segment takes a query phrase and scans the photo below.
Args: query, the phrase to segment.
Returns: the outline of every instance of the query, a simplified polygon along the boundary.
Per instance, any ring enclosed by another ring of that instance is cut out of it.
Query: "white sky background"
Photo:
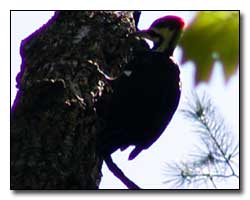
[[[131,161],[126,160],[132,148],[130,148],[123,152],[117,151],[112,156],[117,165],[122,169],[125,174],[142,188],[167,188],[167,185],[161,184],[164,179],[164,163],[183,158],[193,146],[194,141],[190,132],[191,128],[189,123],[181,115],[178,110],[173,119],[161,137],[149,149],[142,152],[135,160]],[[199,90],[204,88],[208,91],[219,110],[234,132],[238,135],[239,125],[239,75],[238,71],[225,85],[222,74],[222,68],[219,64],[214,67],[212,78],[208,84],[200,84],[198,87]],[[16,93],[15,86],[16,82],[15,77],[20,70],[21,58],[19,53],[19,49],[21,41],[47,22],[53,14],[53,12],[41,12],[35,11],[23,12],[12,12],[11,35],[11,102],[13,102]],[[148,28],[153,21],[159,17],[170,14],[178,15],[184,18],[187,23],[192,19],[195,13],[187,12],[178,12],[174,11],[170,12],[148,11],[142,13],[139,25],[140,29]],[[181,66],[181,75],[183,91],[181,103],[187,93],[192,90],[193,84],[194,69],[193,63],[189,62]],[[117,178],[112,175],[104,164],[103,171],[103,176],[100,188],[127,188]],[[179,62],[181,55],[181,50],[178,48],[175,52],[174,56]],[[237,187],[236,182],[230,182],[230,184],[223,184],[223,186],[228,188]]]

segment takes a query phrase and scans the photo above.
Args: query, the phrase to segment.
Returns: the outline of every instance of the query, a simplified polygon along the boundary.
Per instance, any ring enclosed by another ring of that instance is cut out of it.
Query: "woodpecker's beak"
[[[154,31],[150,30],[140,30],[142,31],[138,31],[134,33],[134,35],[139,37],[142,38],[148,39],[155,43],[159,42],[159,38],[154,34]]]

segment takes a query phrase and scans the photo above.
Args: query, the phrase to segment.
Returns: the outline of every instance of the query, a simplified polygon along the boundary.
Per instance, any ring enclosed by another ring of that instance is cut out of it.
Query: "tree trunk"
[[[22,63],[20,72],[17,77],[18,92],[13,106],[11,110],[11,189],[15,190],[22,189],[98,189],[101,178],[102,157],[96,153],[96,143],[98,133],[101,129],[101,123],[95,111],[95,102],[111,91],[111,87],[105,79],[104,74],[110,77],[116,77],[129,61],[133,55],[129,34],[135,31],[134,22],[130,12],[92,11],[58,11],[49,22],[22,42],[21,47]]]

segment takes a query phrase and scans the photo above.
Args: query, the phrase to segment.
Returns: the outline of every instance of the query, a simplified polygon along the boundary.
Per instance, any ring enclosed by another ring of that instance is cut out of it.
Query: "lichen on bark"
[[[95,101],[103,98],[103,94],[113,90],[107,82],[104,75],[114,78],[119,76],[119,74],[133,57],[133,49],[137,44],[128,36],[136,30],[131,12],[97,11],[57,11],[49,22],[22,42],[20,50],[22,57],[22,63],[20,72],[17,77],[17,86],[18,90],[16,98],[11,110],[11,189],[97,189],[101,179],[101,171],[102,159],[96,152],[96,146],[97,134],[100,129],[100,121],[95,111]]]

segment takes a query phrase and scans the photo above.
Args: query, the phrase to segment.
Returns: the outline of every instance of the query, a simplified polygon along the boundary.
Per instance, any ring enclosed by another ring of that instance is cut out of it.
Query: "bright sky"
[[[181,114],[177,111],[173,119],[159,140],[147,150],[143,151],[135,160],[131,161],[126,160],[132,148],[130,148],[123,152],[117,151],[112,156],[114,160],[127,176],[143,188],[167,188],[167,186],[161,183],[165,180],[164,174],[164,163],[180,159],[181,161],[197,141],[193,141],[190,132],[190,124],[185,120]],[[209,83],[199,85],[198,90],[205,89],[211,96],[215,104],[219,109],[226,121],[237,136],[239,129],[239,75],[238,71],[225,85],[223,78],[222,66],[218,63],[213,70],[213,74]],[[15,86],[15,78],[20,69],[21,59],[19,49],[21,41],[47,22],[54,13],[50,11],[33,11],[23,12],[12,12],[11,23],[11,103],[15,98],[16,91]],[[142,13],[139,25],[140,29],[148,28],[153,21],[159,17],[171,14],[178,15],[184,18],[188,24],[195,15],[195,12],[179,11],[166,12],[158,11],[147,11]],[[191,61],[181,66],[181,76],[183,91],[180,106],[184,98],[193,88],[193,78],[195,68]],[[119,180],[111,174],[104,163],[102,171],[103,177],[99,188],[126,188]],[[180,61],[181,55],[181,50],[177,48],[174,55],[177,61]],[[235,182],[230,182],[229,184],[225,184],[224,187],[237,187]]]

